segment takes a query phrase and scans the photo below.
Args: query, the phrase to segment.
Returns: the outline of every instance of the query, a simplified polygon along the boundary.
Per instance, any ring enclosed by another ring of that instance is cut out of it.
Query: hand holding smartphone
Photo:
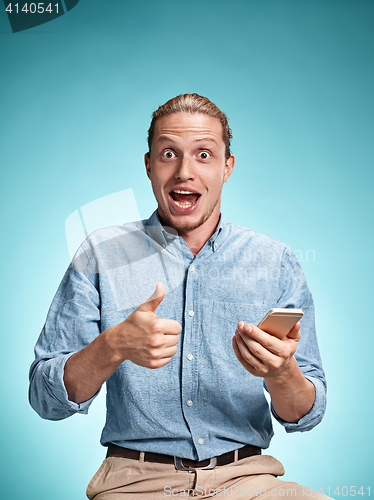
[[[258,326],[260,329],[280,339],[281,340],[285,338],[291,330],[302,317],[305,312],[301,309],[279,308],[275,308],[270,310],[260,322]]]

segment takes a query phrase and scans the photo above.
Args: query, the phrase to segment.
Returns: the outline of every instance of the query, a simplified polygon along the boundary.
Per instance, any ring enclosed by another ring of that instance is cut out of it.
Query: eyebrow
[[[196,142],[200,142],[204,141],[213,142],[218,145],[218,141],[215,138],[208,136],[204,137],[198,138],[197,137]]]

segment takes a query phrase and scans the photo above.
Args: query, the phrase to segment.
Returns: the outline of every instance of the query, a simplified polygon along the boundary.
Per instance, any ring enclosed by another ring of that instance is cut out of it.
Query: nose
[[[188,156],[183,156],[178,163],[177,169],[175,173],[175,177],[180,180],[183,181],[189,180],[194,178],[195,177],[195,173],[194,169],[193,160],[187,157]]]

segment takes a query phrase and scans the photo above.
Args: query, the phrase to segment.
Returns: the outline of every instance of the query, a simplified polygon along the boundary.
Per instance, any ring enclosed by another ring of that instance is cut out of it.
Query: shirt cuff
[[[287,433],[308,431],[315,427],[322,420],[326,407],[326,389],[324,383],[320,379],[304,375],[309,380],[315,385],[315,400],[313,406],[309,412],[297,422],[287,422],[280,418],[275,412],[271,403],[271,410],[274,417],[281,425],[283,425]]]
[[[72,352],[46,361],[43,371],[43,379],[44,389],[53,397],[54,401],[51,412],[55,419],[65,418],[71,414],[78,413],[87,414],[89,406],[100,391],[100,388],[95,395],[88,400],[79,404],[69,400],[63,379],[65,365],[68,359],[76,353]]]

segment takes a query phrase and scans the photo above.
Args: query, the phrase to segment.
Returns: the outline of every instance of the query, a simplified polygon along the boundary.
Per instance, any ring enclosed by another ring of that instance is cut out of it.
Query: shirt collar
[[[178,236],[176,231],[172,228],[164,228],[161,223],[158,214],[156,209],[147,221],[145,225],[146,227],[146,231],[151,238],[164,248],[169,242],[169,238],[166,238],[167,234],[172,234],[174,238]]]
[[[209,240],[212,250],[215,252],[223,240],[225,234],[227,230],[227,224],[224,219],[222,214],[221,212],[220,217],[220,218],[215,231]]]

